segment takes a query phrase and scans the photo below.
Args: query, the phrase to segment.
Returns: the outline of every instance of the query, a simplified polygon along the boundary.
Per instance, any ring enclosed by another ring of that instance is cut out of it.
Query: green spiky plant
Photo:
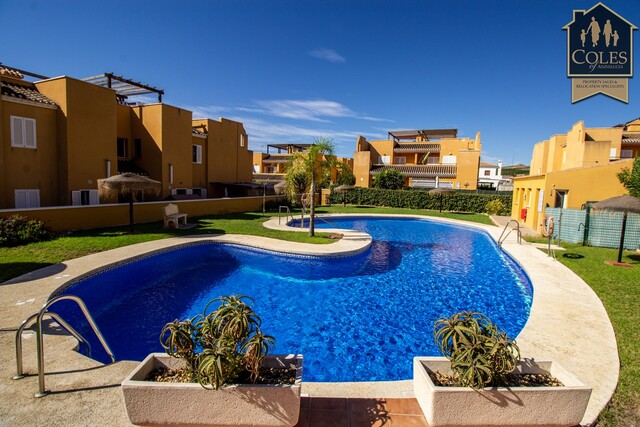
[[[239,295],[218,297],[207,304],[203,312],[193,318],[180,321],[176,320],[165,325],[160,335],[160,342],[168,355],[186,360],[187,375],[206,388],[216,389],[237,379],[241,372],[248,371],[252,382],[257,380],[263,360],[276,341],[273,337],[262,333],[260,318],[246,301],[254,302],[250,297]],[[221,305],[214,311],[207,314],[209,306],[217,301]]]
[[[488,386],[493,387],[504,385],[506,376],[514,371],[520,359],[519,349],[515,341],[511,339],[495,325],[491,321],[487,316],[481,313],[471,311],[457,313],[448,318],[441,318],[436,321],[434,327],[434,339],[441,353],[451,361],[451,369],[460,385],[480,389]]]

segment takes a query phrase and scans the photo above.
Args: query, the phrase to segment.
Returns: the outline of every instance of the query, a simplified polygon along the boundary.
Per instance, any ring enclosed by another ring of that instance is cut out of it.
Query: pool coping
[[[529,319],[517,339],[523,357],[554,359],[594,389],[582,424],[587,425],[593,423],[614,392],[619,374],[619,362],[614,332],[603,305],[591,288],[570,270],[526,241],[519,245],[513,232],[501,246],[528,274],[534,289],[534,296]],[[178,237],[147,242],[90,255],[38,270],[0,284],[0,344],[4,344],[0,352],[1,371],[0,390],[12,391],[11,397],[0,404],[0,420],[25,420],[24,399],[31,399],[37,388],[36,378],[32,377],[19,381],[8,380],[16,368],[13,353],[13,337],[20,322],[39,309],[54,292],[64,284],[95,269],[101,269],[124,260],[173,247],[203,241],[212,241],[236,244],[281,252],[325,256],[341,256],[361,252],[372,243],[369,234],[340,229],[317,229],[323,232],[335,232],[343,234],[342,240],[322,245],[289,242],[257,236],[235,235],[205,235]],[[47,385],[53,389],[78,388],[78,384],[88,384],[97,391],[82,392],[90,400],[94,411],[124,411],[119,390],[113,390],[138,362],[120,362],[97,369],[100,364],[73,351],[76,343],[72,337],[61,335],[47,338],[47,370],[72,371],[78,374],[47,376]],[[396,381],[347,383],[319,383],[303,382],[303,393],[313,396],[386,398],[399,397],[413,397],[412,380]],[[331,214],[317,216],[321,218],[345,216],[414,218],[458,225],[484,231],[497,241],[503,229],[495,226],[419,215],[371,214]],[[35,373],[35,360],[32,340],[25,339],[25,370]],[[277,216],[264,223],[269,228],[293,231],[309,231],[284,225]],[[63,398],[60,394],[37,400],[48,406]],[[65,425],[64,413],[74,412],[74,408],[62,410],[52,409],[61,418],[60,425]],[[53,425],[50,413],[46,423]],[[106,381],[108,386],[95,386]]]

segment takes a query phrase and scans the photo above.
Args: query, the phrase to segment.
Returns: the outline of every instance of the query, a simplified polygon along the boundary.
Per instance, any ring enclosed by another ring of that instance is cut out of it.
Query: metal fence
[[[583,210],[552,208],[546,208],[546,215],[552,217],[554,221],[554,237],[566,242],[586,244],[599,247],[619,248],[622,226],[623,213],[618,212],[595,211],[587,209]],[[628,213],[624,243],[625,249],[634,250],[640,247],[640,215]]]

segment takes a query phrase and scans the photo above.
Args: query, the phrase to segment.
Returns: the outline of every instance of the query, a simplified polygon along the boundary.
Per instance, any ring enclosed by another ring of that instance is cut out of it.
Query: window
[[[633,158],[633,150],[621,150],[620,153],[620,158],[622,159],[629,158]]]
[[[568,191],[566,190],[555,190],[555,194],[554,207],[557,208],[566,208],[567,202],[567,195]]]
[[[277,173],[277,167],[275,166],[267,166],[263,169],[265,169],[265,173]]]
[[[198,196],[202,198],[206,198],[207,192],[207,190],[203,188],[193,188],[192,190],[192,194]]]
[[[394,164],[406,164],[406,157],[395,157],[394,160]]]
[[[40,200],[39,189],[23,189],[19,190],[17,188],[14,192],[15,198],[15,208],[18,209],[36,208],[40,207]]]
[[[260,165],[258,164],[254,164],[253,167],[253,172],[256,173],[260,173]]]
[[[614,146],[614,148],[610,148],[610,160],[616,159],[617,150]]]
[[[378,164],[390,164],[391,162],[391,157],[389,156],[379,156]]]
[[[484,170],[484,176],[489,176],[491,175],[491,171],[489,170]]]
[[[142,148],[141,139],[134,139],[134,157],[136,160],[140,160],[142,157],[142,152],[141,154]]]
[[[11,147],[17,147],[35,149],[37,148],[36,135],[36,123],[35,119],[14,116],[10,116],[11,130]]]
[[[456,156],[454,155],[446,155],[442,157],[442,164],[456,164]]]
[[[202,162],[202,147],[203,146],[194,144],[192,150],[192,159],[193,163],[197,164],[201,164]]]
[[[77,191],[72,191],[72,205],[75,206],[98,205],[99,201],[98,190],[79,190]]]
[[[120,158],[127,158],[128,156],[128,140],[125,138],[117,138],[117,157]]]
[[[438,164],[439,160],[439,158],[437,157],[428,157],[427,160],[427,164]]]
[[[244,134],[240,134],[240,147],[244,147],[245,145],[245,136]]]

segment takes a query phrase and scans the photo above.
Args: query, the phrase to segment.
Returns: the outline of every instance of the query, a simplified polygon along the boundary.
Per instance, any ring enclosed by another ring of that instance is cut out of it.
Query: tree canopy
[[[625,168],[616,175],[620,181],[628,191],[630,195],[636,197],[640,197],[640,157],[636,157],[634,161],[632,169]]]

